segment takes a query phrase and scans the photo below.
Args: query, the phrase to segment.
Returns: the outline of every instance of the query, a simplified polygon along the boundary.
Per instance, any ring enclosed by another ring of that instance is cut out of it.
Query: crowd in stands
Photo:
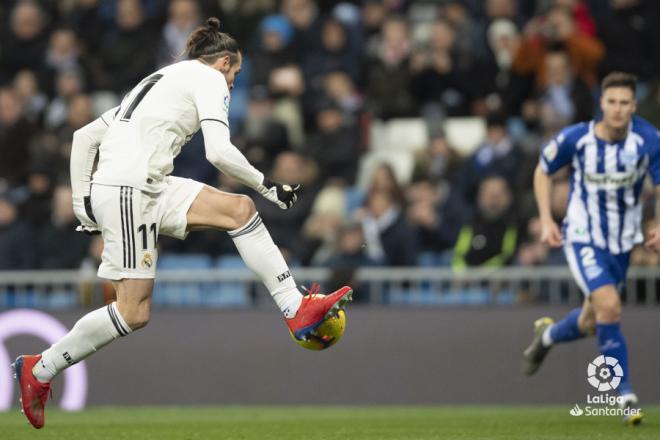
[[[639,76],[639,114],[656,124],[660,123],[660,3],[652,0],[369,0],[359,1],[259,0],[7,0],[0,3],[0,270],[74,268],[98,264],[102,247],[100,240],[75,232],[68,167],[72,133],[120,102],[124,93],[157,68],[182,59],[187,35],[209,16],[219,16],[222,29],[238,38],[245,62],[232,94],[230,121],[233,141],[251,162],[273,180],[304,185],[296,206],[285,212],[218,171],[205,160],[202,133],[195,134],[176,161],[174,174],[196,179],[227,191],[251,194],[267,227],[291,264],[335,267],[386,266],[452,266],[457,272],[473,266],[564,264],[562,253],[538,243],[539,227],[532,190],[532,177],[541,147],[564,126],[597,117],[599,80],[613,69]],[[227,234],[195,231],[186,241],[161,239],[162,252],[219,255],[237,253]],[[558,178],[552,210],[559,222],[565,211],[569,187],[566,173]],[[632,257],[635,265],[655,265],[658,259],[639,248]]]

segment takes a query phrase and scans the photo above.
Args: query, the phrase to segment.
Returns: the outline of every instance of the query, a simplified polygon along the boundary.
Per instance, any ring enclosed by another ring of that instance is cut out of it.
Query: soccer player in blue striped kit
[[[636,108],[636,78],[629,74],[614,71],[603,79],[601,101],[602,119],[569,126],[563,130],[543,148],[534,178],[534,188],[542,226],[541,241],[553,247],[563,246],[570,269],[585,298],[582,307],[573,310],[556,324],[550,317],[539,318],[534,324],[535,336],[529,347],[524,351],[522,370],[524,374],[531,375],[537,371],[553,345],[576,340],[596,334],[601,355],[615,358],[624,370],[618,389],[622,407],[637,408],[638,400],[633,391],[629,375],[627,346],[620,326],[622,308],[619,294],[624,284],[631,250],[636,245],[643,242],[641,194],[646,174],[650,174],[656,191],[656,201],[660,193],[660,140],[658,132],[652,124],[634,115]],[[550,197],[552,189],[552,175],[565,166],[570,166],[570,193],[567,212],[561,231],[550,216]],[[660,250],[660,227],[657,223],[646,238],[645,246],[656,252]],[[637,411],[623,418],[626,424],[635,425],[641,422],[643,414]],[[656,202],[656,219],[660,219],[660,202]]]

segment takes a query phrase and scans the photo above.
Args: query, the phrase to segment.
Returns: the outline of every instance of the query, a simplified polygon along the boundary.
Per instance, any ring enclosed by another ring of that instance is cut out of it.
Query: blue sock
[[[631,393],[632,389],[630,384],[628,372],[628,360],[627,347],[622,333],[620,329],[620,323],[605,324],[603,323],[597,323],[596,325],[598,342],[601,353],[605,356],[609,356],[615,358],[621,366],[623,371],[623,377],[616,391],[621,395]]]
[[[554,343],[567,342],[582,338],[585,336],[578,327],[578,319],[581,312],[581,308],[575,308],[569,312],[565,318],[553,324],[550,330],[550,335]]]

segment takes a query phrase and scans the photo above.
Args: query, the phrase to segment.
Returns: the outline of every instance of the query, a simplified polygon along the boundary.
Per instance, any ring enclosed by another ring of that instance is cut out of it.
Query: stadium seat
[[[426,148],[429,139],[428,132],[428,128],[424,119],[420,118],[397,118],[385,122],[377,120],[373,121],[370,128],[370,151],[382,150],[393,151],[408,151],[412,152],[422,150]]]
[[[486,134],[486,123],[483,117],[454,117],[446,119],[443,127],[448,143],[453,147],[463,156],[468,156],[473,153],[480,144],[484,141]]]
[[[221,307],[230,306],[237,307],[250,305],[249,284],[239,281],[226,281],[209,286],[205,295],[204,303],[210,306]],[[239,255],[223,255],[218,258],[216,262],[215,267],[221,270],[229,272],[232,271],[247,271],[249,270]]]
[[[162,306],[199,306],[203,301],[205,291],[207,287],[202,283],[180,283],[160,282],[156,280],[153,299],[154,304]],[[158,269],[162,271],[173,270],[207,270],[212,268],[212,259],[208,255],[200,254],[164,254],[159,257],[158,265]]]

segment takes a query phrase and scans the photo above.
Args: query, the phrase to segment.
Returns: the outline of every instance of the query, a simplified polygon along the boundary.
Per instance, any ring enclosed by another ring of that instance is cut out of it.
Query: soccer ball
[[[336,344],[341,338],[344,332],[346,323],[346,319],[344,311],[340,310],[337,315],[326,319],[316,330],[315,334],[309,336],[309,340],[299,340],[290,332],[292,339],[298,344],[304,348],[311,350],[324,350]]]

